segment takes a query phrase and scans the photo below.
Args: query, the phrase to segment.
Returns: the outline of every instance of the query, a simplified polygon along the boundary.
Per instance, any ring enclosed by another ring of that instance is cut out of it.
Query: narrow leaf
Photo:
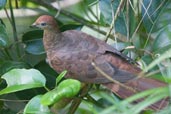
[[[56,85],[60,82],[63,77],[67,74],[67,71],[65,69],[63,72],[59,74],[59,75],[56,79]]]

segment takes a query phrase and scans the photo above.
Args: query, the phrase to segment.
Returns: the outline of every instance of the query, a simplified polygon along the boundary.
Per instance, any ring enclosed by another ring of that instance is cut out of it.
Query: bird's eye
[[[46,23],[41,23],[41,26],[46,26]]]

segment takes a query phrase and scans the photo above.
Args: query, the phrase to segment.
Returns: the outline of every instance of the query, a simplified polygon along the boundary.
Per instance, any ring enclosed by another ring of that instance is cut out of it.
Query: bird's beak
[[[30,28],[34,28],[38,26],[37,25],[36,23],[32,23],[34,24],[30,25]]]

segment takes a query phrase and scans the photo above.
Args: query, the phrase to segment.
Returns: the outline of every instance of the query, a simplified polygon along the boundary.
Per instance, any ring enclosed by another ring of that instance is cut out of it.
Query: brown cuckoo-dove
[[[52,16],[44,15],[38,18],[33,24],[32,26],[35,26],[44,30],[43,41],[45,50],[47,55],[47,59],[50,66],[59,73],[63,71],[63,70],[67,70],[68,72],[66,76],[68,78],[73,78],[81,81],[87,83],[91,83],[102,84],[118,95],[122,98],[126,98],[134,94],[136,92],[130,91],[116,83],[114,83],[109,79],[107,78],[100,72],[96,69],[98,68],[104,73],[109,76],[113,79],[122,83],[132,88],[136,88],[139,92],[140,91],[157,87],[166,86],[166,84],[160,81],[154,79],[146,78],[134,79],[142,70],[133,64],[131,64],[129,58],[124,55],[111,46],[104,42],[92,36],[87,34],[80,31],[73,30],[69,30],[64,32],[60,32],[56,20]],[[167,105],[168,101],[164,99],[163,105],[159,102],[150,106],[154,109],[162,108]],[[92,63],[96,65],[94,67]]]

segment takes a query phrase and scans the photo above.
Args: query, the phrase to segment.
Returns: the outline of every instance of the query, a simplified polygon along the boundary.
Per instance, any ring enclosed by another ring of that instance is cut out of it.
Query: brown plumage
[[[124,83],[130,87],[136,88],[138,91],[142,91],[148,89],[157,87],[166,86],[166,84],[162,82],[155,80],[156,79],[143,78],[135,80],[134,79],[137,75],[142,70],[130,63],[130,59],[115,49],[111,46],[102,41],[84,33],[80,31],[73,30],[69,30],[64,32],[60,32],[57,25],[56,20],[52,17],[47,15],[43,15],[38,18],[32,26],[38,27],[44,30],[43,42],[44,44],[45,50],[47,54],[47,60],[51,67],[59,73],[63,71],[63,70],[67,70],[68,72],[66,76],[68,78],[74,78],[86,83],[91,83],[102,84],[118,95],[122,98],[126,98],[134,94],[134,92],[127,90],[121,86],[113,83],[102,75],[100,72],[96,70],[94,66],[92,66],[92,62],[105,73],[110,76],[115,80]],[[166,100],[162,106],[151,106],[153,109],[157,109],[162,108],[168,104]]]

